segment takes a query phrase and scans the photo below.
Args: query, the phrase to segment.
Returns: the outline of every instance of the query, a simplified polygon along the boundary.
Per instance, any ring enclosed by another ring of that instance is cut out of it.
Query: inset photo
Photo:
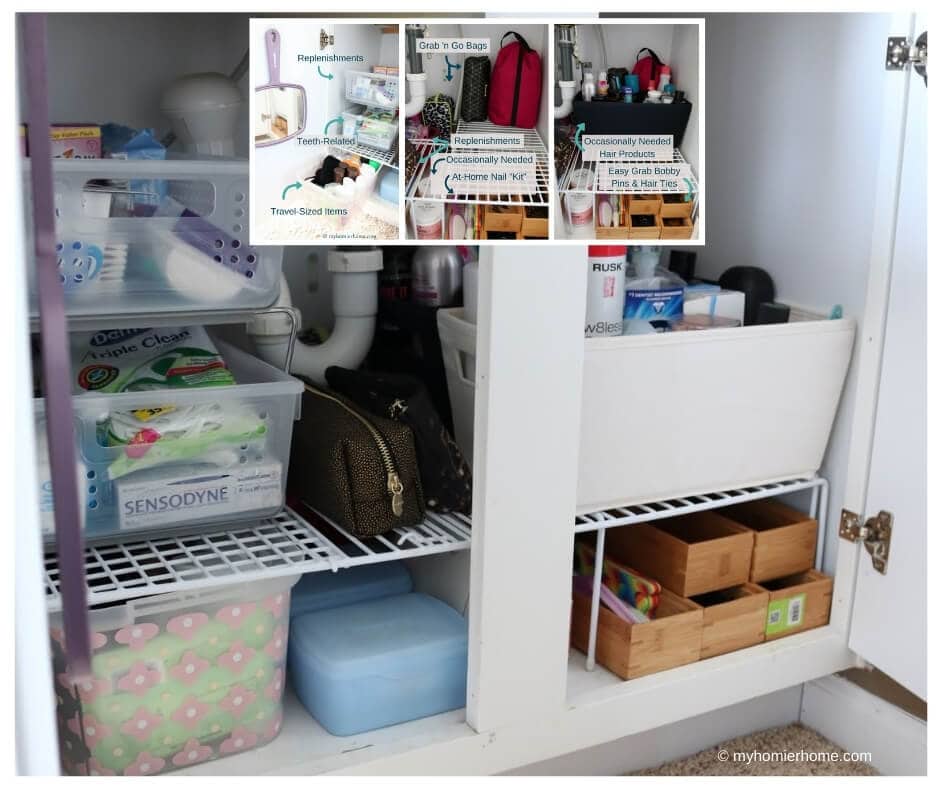
[[[405,173],[405,214],[407,238],[424,241],[524,240],[549,238],[550,168],[546,142],[549,138],[548,69],[549,26],[496,22],[481,24],[405,24],[407,98],[402,110],[406,118]]]
[[[369,22],[333,24],[319,19],[269,18],[250,20],[250,70],[253,86],[250,103],[251,145],[251,239],[254,244],[305,244],[319,240],[398,240],[400,188],[398,161],[399,103],[399,25]]]
[[[638,243],[702,244],[705,240],[700,175],[703,169],[703,146],[700,134],[704,86],[704,20],[606,20],[601,24],[554,24],[555,67],[554,80],[554,163],[558,186],[555,216],[555,239],[629,240]]]

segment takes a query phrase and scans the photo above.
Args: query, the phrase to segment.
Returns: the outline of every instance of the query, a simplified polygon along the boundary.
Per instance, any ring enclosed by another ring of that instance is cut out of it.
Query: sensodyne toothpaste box
[[[247,512],[276,508],[282,505],[282,464],[274,460],[250,465],[239,465],[229,468],[214,468],[207,466],[192,466],[163,468],[152,473],[143,472],[116,480],[114,485],[121,529],[134,529],[181,523],[187,521],[232,516]]]

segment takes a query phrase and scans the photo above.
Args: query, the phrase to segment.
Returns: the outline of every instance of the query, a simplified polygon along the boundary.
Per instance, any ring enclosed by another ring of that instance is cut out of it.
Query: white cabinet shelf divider
[[[470,518],[460,514],[429,513],[419,525],[398,528],[377,537],[358,538],[323,517],[327,527],[319,529],[288,507],[277,515],[222,531],[188,532],[127,542],[85,546],[85,561],[88,605],[98,605],[162,593],[192,591],[279,576],[320,571],[335,571],[354,566],[470,549]],[[44,567],[47,605],[51,611],[61,609],[58,559],[54,553],[45,556]]]
[[[609,528],[633,525],[732,505],[807,490],[811,491],[809,515],[818,521],[815,567],[819,570],[823,565],[826,523],[828,511],[829,485],[826,479],[815,475],[736,489],[716,491],[673,499],[654,501],[580,515],[575,518],[574,528],[576,533],[596,531],[595,561],[592,592],[589,635],[586,670],[594,670],[596,663],[596,649],[606,532]]]

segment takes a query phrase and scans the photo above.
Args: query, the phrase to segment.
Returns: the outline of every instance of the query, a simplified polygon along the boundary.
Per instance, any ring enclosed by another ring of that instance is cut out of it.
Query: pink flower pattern
[[[137,661],[131,667],[128,673],[118,680],[117,685],[120,690],[140,696],[146,693],[148,689],[159,683],[161,679],[161,675],[160,671],[150,668],[144,661]]]
[[[162,673],[138,660],[116,683],[119,689],[140,696],[161,681]],[[141,707],[120,728],[122,732],[142,742],[146,741],[164,718]],[[136,651],[142,649],[161,629],[154,623],[140,623],[118,630],[114,636],[115,642]],[[211,664],[193,651],[187,651],[169,673],[177,680],[190,686]],[[165,624],[167,631],[189,641],[211,618],[204,612],[190,612],[175,617]],[[81,727],[77,718],[68,722],[69,728],[82,737],[91,749],[112,733],[112,729],[86,712]],[[107,679],[92,678],[75,685],[65,673],[57,675],[58,682],[68,689],[75,687],[83,701],[89,702],[111,691],[111,682]],[[175,721],[191,729],[213,708],[190,694],[171,716]],[[212,747],[204,745],[196,738],[190,738],[179,752],[172,757],[173,765],[180,768],[211,759],[214,755]],[[228,651],[218,657],[218,664],[235,674],[240,674],[256,652],[241,641],[236,641]],[[219,747],[220,754],[231,754],[257,746],[260,736],[246,727],[238,725]],[[217,704],[238,719],[257,697],[256,693],[238,684]],[[165,768],[166,760],[147,751],[140,754],[135,761],[124,769],[124,774],[136,776],[160,773]],[[257,607],[254,602],[225,606],[214,618],[236,630]],[[279,622],[264,650],[271,659],[280,660],[286,655],[287,637],[286,628]],[[289,596],[279,592],[260,603],[277,620],[285,614]],[[263,693],[276,702],[282,697],[284,686],[284,670],[279,666]],[[267,723],[260,735],[262,741],[273,739],[280,731],[283,719],[279,710]],[[88,760],[88,773],[92,775],[112,775],[116,773],[104,767],[95,757]],[[92,633],[92,648],[99,649],[107,644],[109,638],[104,633]],[[58,629],[51,629],[51,637],[64,647],[64,633]]]
[[[219,703],[220,707],[234,715],[235,717],[240,718],[244,711],[256,699],[256,694],[236,684],[229,692]]]
[[[270,640],[264,650],[272,659],[279,660],[283,658],[286,652],[287,644],[287,634],[283,626],[278,625],[273,632]]]
[[[226,754],[230,754],[254,747],[257,743],[258,738],[256,734],[244,727],[236,727],[233,731],[231,737],[223,741],[220,747],[220,752]]]
[[[209,620],[208,615],[202,612],[189,612],[176,617],[170,620],[167,624],[167,631],[183,638],[189,641]]]
[[[243,603],[225,607],[218,611],[216,615],[216,619],[226,624],[231,628],[235,629],[242,625],[243,621],[253,612],[256,606],[255,603]]]
[[[190,738],[183,747],[172,759],[173,764],[178,767],[183,767],[204,761],[212,757],[212,750],[210,746],[201,745],[198,739]]]
[[[192,651],[187,651],[182,657],[179,663],[173,667],[170,671],[173,677],[187,685],[192,684],[205,669],[209,666],[209,662],[201,658]]]
[[[227,652],[219,656],[218,663],[233,673],[240,674],[255,652],[249,647],[245,646],[242,641],[236,641]]]
[[[115,635],[115,639],[119,644],[126,645],[133,650],[139,650],[143,648],[147,642],[158,634],[159,628],[156,624],[150,623],[141,623],[120,629]]]
[[[80,724],[78,717],[70,719],[67,724],[69,729],[78,736],[82,737],[87,746],[93,750],[101,740],[109,736],[113,729],[97,720],[92,714],[85,713]]]
[[[140,754],[136,760],[124,770],[124,775],[131,776],[144,776],[159,773],[163,768],[165,764],[165,760],[159,757],[153,755],[148,751]]]
[[[89,776],[115,776],[115,772],[104,767],[96,758],[93,757],[89,759],[88,766],[88,772]]]
[[[287,595],[283,593],[278,593],[268,598],[264,603],[264,607],[271,612],[274,618],[279,619],[281,618],[287,602]]]
[[[151,735],[154,728],[163,720],[163,716],[152,714],[143,707],[139,707],[135,713],[131,718],[121,725],[121,731],[130,736],[132,736],[142,742],[147,740]]]
[[[279,666],[275,672],[272,680],[265,690],[265,695],[270,699],[277,701],[282,697],[283,687],[283,671]]]
[[[61,673],[57,675],[57,679],[62,686],[68,690],[77,689],[80,699],[86,703],[90,703],[97,698],[110,692],[111,690],[111,684],[109,680],[92,678],[82,680],[75,685],[67,673]]]
[[[279,710],[278,713],[269,720],[268,724],[263,732],[263,736],[266,740],[270,740],[276,737],[280,730],[282,722],[282,714]]]
[[[210,709],[208,705],[201,702],[193,695],[187,697],[172,715],[173,719],[189,728],[194,727],[198,722]]]

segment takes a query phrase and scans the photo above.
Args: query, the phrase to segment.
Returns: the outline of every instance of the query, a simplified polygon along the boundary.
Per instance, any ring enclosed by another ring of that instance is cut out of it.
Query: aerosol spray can
[[[595,246],[588,248],[588,272],[585,332],[585,337],[621,336],[623,329],[623,313],[625,292],[626,246]]]

